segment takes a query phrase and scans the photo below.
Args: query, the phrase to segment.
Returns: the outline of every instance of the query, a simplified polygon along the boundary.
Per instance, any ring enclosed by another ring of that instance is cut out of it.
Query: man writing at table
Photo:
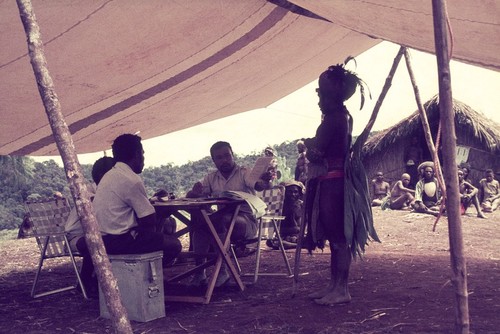
[[[188,192],[187,196],[192,198],[213,196],[216,197],[225,191],[240,191],[255,195],[257,191],[261,191],[270,187],[272,178],[271,173],[267,172],[262,175],[259,180],[253,180],[250,176],[251,170],[239,166],[235,163],[232,149],[229,143],[220,141],[212,145],[210,152],[213,161],[217,170],[206,175],[202,181],[198,182],[193,186],[192,190]],[[231,235],[231,240],[236,243],[243,240],[255,238],[257,231],[257,221],[248,205],[244,204],[241,208],[236,219],[233,231]],[[202,217],[193,214],[193,249],[196,254],[204,254],[208,253],[212,240],[207,227],[199,221]],[[212,214],[212,220],[219,234],[224,235],[232,217],[230,212],[219,213]],[[214,286],[219,287],[226,283],[230,279],[225,265],[223,265]],[[195,274],[190,284],[198,286],[206,283],[206,273],[203,271]]]
[[[156,213],[146,194],[146,190],[142,179],[139,175],[144,167],[144,153],[140,137],[132,134],[123,134],[116,138],[112,145],[112,152],[117,164],[105,174],[97,188],[93,204],[105,247],[109,254],[137,254],[158,251],[163,251],[163,263],[167,264],[173,261],[180,252],[182,247],[180,241],[175,237],[156,232]]]

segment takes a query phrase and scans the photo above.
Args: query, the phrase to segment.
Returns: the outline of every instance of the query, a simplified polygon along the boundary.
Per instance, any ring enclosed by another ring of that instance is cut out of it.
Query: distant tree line
[[[22,222],[25,210],[24,202],[28,200],[53,196],[54,192],[60,192],[68,198],[72,198],[63,168],[54,161],[35,162],[33,158],[13,156],[0,156],[0,230],[9,229],[17,229]],[[209,171],[216,170],[211,157],[207,156],[197,161],[189,162],[181,166],[170,164],[154,167],[145,168],[141,175],[143,177],[147,192],[151,196],[157,189],[165,189],[179,197],[184,195],[187,191]],[[292,180],[297,157],[296,140],[289,142],[284,142],[273,147],[278,156],[279,168],[282,175],[281,180]],[[264,148],[263,146],[262,151],[243,156],[235,152],[236,162],[241,166],[252,167],[258,157],[262,155]],[[82,165],[85,177],[91,182],[91,164]]]

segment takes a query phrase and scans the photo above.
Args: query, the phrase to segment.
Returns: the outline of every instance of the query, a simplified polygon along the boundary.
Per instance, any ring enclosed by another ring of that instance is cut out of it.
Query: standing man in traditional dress
[[[330,305],[349,302],[351,298],[348,287],[349,272],[352,258],[360,248],[365,246],[369,234],[378,240],[373,227],[369,193],[366,176],[363,168],[359,169],[360,158],[353,165],[351,159],[351,146],[353,119],[343,102],[351,97],[359,85],[362,93],[362,102],[364,97],[363,82],[352,72],[345,69],[343,64],[330,67],[320,75],[318,92],[319,100],[319,106],[323,114],[323,120],[317,130],[315,138],[306,140],[307,156],[311,163],[325,166],[326,171],[307,184],[307,204],[308,234],[305,242],[310,252],[316,247],[322,248],[328,239],[331,252],[331,263],[330,267],[331,279],[325,287],[308,295],[319,305]],[[366,230],[363,237],[355,236],[351,233],[361,219],[353,219],[351,205],[357,206],[357,212],[368,218],[366,224],[361,224],[357,227]],[[348,187],[354,181],[364,182],[364,187],[359,187],[359,197],[360,203],[353,203],[349,192],[356,191],[354,187]],[[343,191],[347,186],[348,192]],[[357,153],[353,155],[358,158]]]

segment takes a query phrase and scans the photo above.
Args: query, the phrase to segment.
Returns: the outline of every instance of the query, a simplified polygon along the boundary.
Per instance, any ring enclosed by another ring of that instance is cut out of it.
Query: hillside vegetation
[[[21,225],[24,214],[24,204],[26,200],[52,196],[57,190],[70,199],[71,197],[64,169],[52,160],[41,162],[36,162],[30,157],[0,156],[0,230],[15,230]],[[179,166],[169,164],[158,167],[145,168],[142,174],[147,192],[150,196],[158,189],[165,189],[179,197],[184,195],[196,181],[200,180],[208,171],[214,170],[215,167],[210,157],[206,156],[205,158]],[[279,145],[272,146],[277,153],[282,176],[281,180],[287,180],[292,179],[297,157],[295,141],[285,142]],[[237,164],[244,166],[252,167],[260,152],[244,156],[239,155],[235,152]],[[86,179],[91,180],[91,171],[92,165],[82,165]]]

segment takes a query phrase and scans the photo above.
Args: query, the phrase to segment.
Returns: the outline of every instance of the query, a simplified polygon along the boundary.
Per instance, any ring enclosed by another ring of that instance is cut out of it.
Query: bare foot
[[[320,305],[327,305],[329,306],[337,304],[349,303],[351,301],[351,297],[349,293],[349,292],[344,293],[340,293],[336,291],[334,291],[330,293],[319,299],[315,299],[314,302]]]
[[[486,216],[481,212],[478,212],[477,216],[478,218],[482,218],[486,219],[488,217]]]
[[[314,292],[309,294],[308,297],[312,299],[317,299],[322,298],[333,291],[333,284],[330,283],[328,286]]]

